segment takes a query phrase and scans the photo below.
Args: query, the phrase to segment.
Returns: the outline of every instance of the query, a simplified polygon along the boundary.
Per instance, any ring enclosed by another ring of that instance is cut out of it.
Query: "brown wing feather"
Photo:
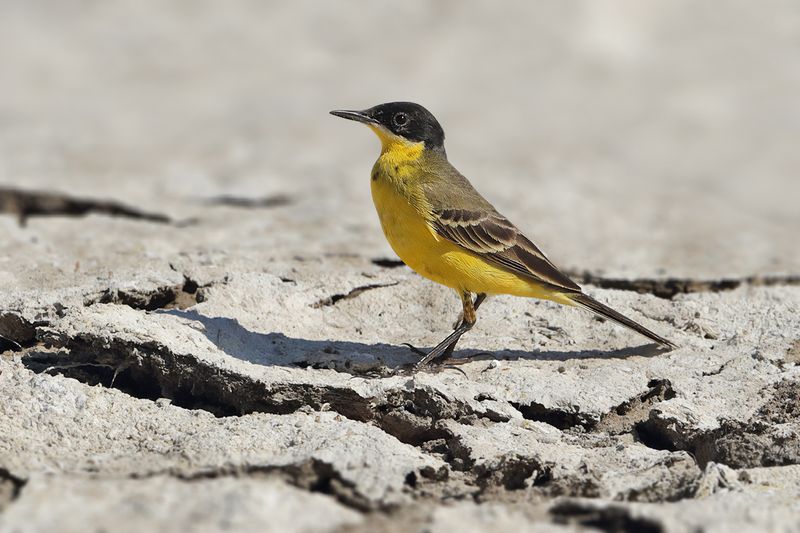
[[[580,287],[557,269],[533,243],[528,239],[509,221],[497,212],[477,211],[458,209],[445,209],[434,212],[435,217],[431,224],[439,235],[496,264],[541,283],[551,285],[570,292],[580,292]]]

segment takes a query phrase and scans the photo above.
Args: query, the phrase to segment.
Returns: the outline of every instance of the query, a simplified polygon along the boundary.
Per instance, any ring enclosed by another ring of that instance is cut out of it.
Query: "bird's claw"
[[[423,369],[430,373],[436,374],[446,370],[455,370],[461,373],[464,377],[469,378],[465,371],[458,367],[461,365],[471,362],[470,358],[460,359],[455,359],[449,358],[444,360],[435,360],[426,365],[419,365],[419,363],[412,364],[399,369],[395,373],[395,375],[404,376],[413,376],[419,371]]]

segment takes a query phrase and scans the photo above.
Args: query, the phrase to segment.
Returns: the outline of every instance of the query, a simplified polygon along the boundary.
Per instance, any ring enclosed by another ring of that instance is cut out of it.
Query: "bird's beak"
[[[364,111],[338,110],[334,111],[330,111],[330,115],[331,114],[335,116],[359,122],[366,124],[380,124],[377,120],[370,116]]]

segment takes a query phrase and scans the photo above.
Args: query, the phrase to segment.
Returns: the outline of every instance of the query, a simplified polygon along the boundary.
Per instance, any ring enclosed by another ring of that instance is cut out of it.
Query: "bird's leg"
[[[426,355],[415,365],[413,370],[416,371],[428,364],[431,361],[445,354],[451,354],[456,344],[462,335],[473,327],[476,321],[476,316],[475,312],[476,306],[473,302],[471,293],[467,291],[462,291],[460,295],[463,307],[463,317],[458,327],[440,343]],[[479,294],[475,301],[479,307],[485,298],[485,294]]]
[[[478,293],[475,298],[473,305],[474,311],[477,311],[480,306],[485,300],[487,298],[487,294],[483,293]],[[456,339],[442,354],[441,359],[448,359],[452,354],[457,343]],[[409,343],[401,343],[405,346],[418,355],[425,357],[428,353],[416,347]],[[463,320],[463,312],[462,312],[454,326],[454,331],[461,327]]]
[[[454,340],[442,354],[440,358],[443,360],[449,359],[451,357],[457,343],[458,339]],[[487,296],[485,293],[478,293],[475,298],[473,305],[474,312],[476,312]],[[463,323],[463,312],[462,316],[457,323],[454,330],[458,330],[458,329]]]
[[[478,293],[474,301],[473,306],[476,313],[480,306],[485,300],[487,298],[487,294],[483,293]],[[457,329],[460,325],[463,318],[463,312],[458,314],[460,315],[454,324],[452,328]]]

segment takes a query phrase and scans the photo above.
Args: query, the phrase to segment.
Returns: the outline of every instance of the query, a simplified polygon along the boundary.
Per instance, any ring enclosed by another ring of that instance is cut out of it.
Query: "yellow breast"
[[[373,199],[383,231],[389,243],[397,255],[411,268],[422,275],[432,280],[457,289],[449,272],[443,271],[442,259],[445,254],[455,252],[455,246],[441,239],[435,234],[421,214],[409,203],[408,199],[395,188],[385,174],[373,173],[372,188]]]
[[[401,138],[390,135],[384,130],[373,127],[382,142],[382,154],[373,166],[371,185],[373,200],[378,213],[383,231],[390,245],[400,258],[411,268],[428,279],[457,290],[475,293],[502,294],[542,298],[552,298],[557,296],[542,286],[502,268],[438,235],[429,224],[432,209],[425,196],[422,184],[423,179],[431,174],[426,165],[423,143],[411,143]]]

